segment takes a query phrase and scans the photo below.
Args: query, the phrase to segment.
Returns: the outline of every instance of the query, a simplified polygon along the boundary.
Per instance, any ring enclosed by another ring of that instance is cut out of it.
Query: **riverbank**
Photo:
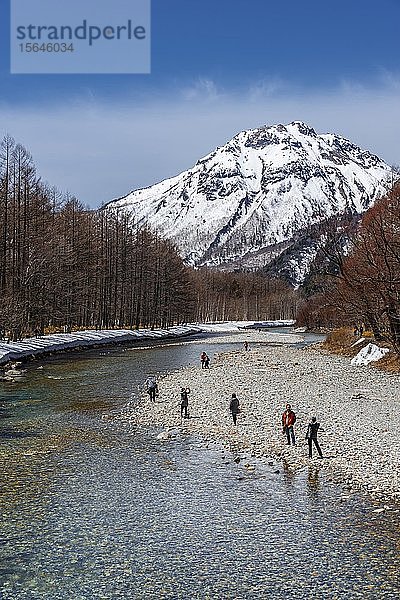
[[[400,381],[398,377],[367,367],[354,367],[346,357],[327,355],[316,347],[296,348],[287,346],[277,336],[273,344],[270,333],[270,344],[247,351],[235,350],[216,356],[209,370],[203,370],[198,366],[192,366],[169,374],[159,381],[160,395],[156,404],[150,404],[146,395],[138,406],[129,406],[123,417],[134,425],[145,426],[159,426],[165,431],[180,431],[187,434],[200,434],[207,440],[220,440],[252,469],[256,458],[283,464],[290,470],[298,471],[312,464],[330,479],[344,485],[347,490],[363,490],[383,500],[390,498],[400,500],[400,481],[398,471],[400,456],[400,432],[396,421],[400,398]],[[324,457],[309,459],[305,434],[309,420],[315,415],[324,429],[319,438]],[[290,402],[297,415],[296,427],[297,446],[286,446],[286,438],[282,435],[281,418],[286,402]],[[180,387],[191,387],[189,399],[190,418],[181,422],[180,411]],[[229,400],[233,391],[239,396],[241,412],[238,417],[238,426],[234,428],[229,410]],[[252,341],[265,342],[265,335],[251,332]],[[163,433],[166,439],[170,433]]]
[[[33,338],[26,338],[16,342],[0,342],[0,366],[13,361],[25,360],[57,353],[126,343],[130,343],[140,340],[150,340],[179,338],[202,333],[202,328],[195,326],[189,325],[187,326],[175,326],[165,330],[161,329],[153,330],[149,329],[131,330],[122,329],[116,330],[87,330],[70,333],[64,333],[45,335]]]
[[[172,326],[167,329],[140,329],[86,330],[69,333],[59,333],[27,338],[13,342],[4,341],[0,340],[0,367],[6,365],[12,361],[23,361],[56,353],[75,351],[99,347],[133,343],[144,340],[174,339],[201,334],[214,334],[232,332],[237,332],[241,329],[258,326],[265,328],[280,327],[291,327],[295,321],[282,321],[264,321],[257,324],[253,321],[231,321],[219,323],[193,323]]]

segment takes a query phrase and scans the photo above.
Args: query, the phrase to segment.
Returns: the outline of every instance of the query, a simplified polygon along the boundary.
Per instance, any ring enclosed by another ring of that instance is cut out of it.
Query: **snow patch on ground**
[[[351,347],[353,347],[357,345],[358,345],[364,341],[366,340],[364,339],[366,338],[362,337],[361,338],[357,340],[357,341],[353,343]]]
[[[295,320],[276,320],[274,321],[232,321],[217,323],[195,323],[194,325],[200,328],[203,332],[216,333],[231,332],[238,331],[245,328],[254,329],[258,328],[281,327],[289,327],[295,324]]]
[[[140,339],[155,339],[181,337],[192,334],[201,333],[201,328],[191,325],[170,327],[168,330],[159,329],[155,330],[146,329],[138,330],[88,330],[71,333],[65,333],[46,335],[36,338],[26,338],[17,342],[0,342],[0,365],[13,360],[18,360],[22,358],[85,347],[94,347],[98,345],[105,345],[133,341]]]
[[[377,361],[381,359],[389,350],[385,348],[380,348],[374,344],[370,343],[368,345],[361,349],[357,355],[350,361],[353,366],[360,366],[367,365],[371,362]]]

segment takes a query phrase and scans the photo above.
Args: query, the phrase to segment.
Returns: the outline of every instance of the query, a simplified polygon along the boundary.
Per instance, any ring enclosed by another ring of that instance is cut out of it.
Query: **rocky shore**
[[[260,347],[250,346],[250,350],[233,350],[213,357],[210,371],[195,365],[172,373],[159,380],[160,393],[155,404],[151,405],[145,393],[138,404],[131,403],[122,417],[139,426],[157,426],[161,428],[160,440],[178,433],[202,435],[208,441],[218,440],[234,452],[237,461],[242,460],[248,469],[253,469],[258,458],[294,471],[313,465],[329,479],[341,483],[348,490],[364,490],[382,500],[400,500],[400,481],[398,471],[400,456],[400,432],[398,424],[398,413],[400,405],[400,378],[366,366],[352,366],[348,358],[326,354],[316,346],[297,348],[288,346],[291,336],[286,339],[260,336],[256,332],[245,335],[249,342],[259,341],[268,342]],[[304,436],[311,416],[316,416],[324,431],[320,433],[319,439],[324,459],[308,458],[308,446]],[[288,446],[281,427],[281,415],[288,401],[297,415],[295,429],[297,440],[296,446]],[[190,387],[189,405],[190,419],[180,419],[180,387]],[[229,401],[233,391],[239,396],[241,412],[238,416],[238,426],[234,427],[229,409]],[[230,336],[224,339],[229,342],[238,338]],[[206,351],[213,340],[207,340]]]

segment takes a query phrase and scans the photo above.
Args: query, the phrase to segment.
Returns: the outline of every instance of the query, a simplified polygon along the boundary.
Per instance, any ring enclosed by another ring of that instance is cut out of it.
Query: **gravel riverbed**
[[[400,405],[400,376],[383,373],[371,367],[353,367],[348,358],[326,354],[317,346],[298,348],[285,345],[296,338],[270,336],[265,346],[251,347],[252,342],[266,342],[265,334],[253,332],[243,337],[250,342],[250,351],[233,350],[214,356],[209,370],[201,369],[200,364],[170,373],[159,380],[159,395],[156,403],[150,403],[145,394],[139,404],[130,404],[123,416],[134,425],[161,427],[165,439],[177,432],[200,435],[208,441],[219,440],[252,470],[258,458],[296,472],[312,464],[330,479],[340,483],[348,490],[364,490],[382,500],[400,500],[400,483],[398,469],[400,458],[400,433],[398,423],[398,413]],[[308,447],[305,437],[308,421],[315,415],[324,430],[318,436],[324,459],[308,458]],[[288,401],[298,417],[295,428],[297,446],[286,446],[286,436],[282,434],[281,415]],[[190,387],[189,405],[190,419],[180,419],[180,387]],[[241,411],[235,428],[229,409],[230,396],[234,392],[238,395]],[[225,336],[225,342],[238,341],[237,336]],[[205,351],[212,341],[206,340]]]

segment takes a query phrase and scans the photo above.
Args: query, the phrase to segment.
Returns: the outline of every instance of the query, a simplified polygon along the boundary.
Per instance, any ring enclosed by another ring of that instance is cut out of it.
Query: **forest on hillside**
[[[308,295],[299,310],[298,317],[300,322],[307,326],[334,326],[346,324],[355,327],[361,324],[371,330],[376,340],[388,342],[400,355],[400,182],[396,182],[388,194],[366,212],[355,227],[353,221],[347,229],[332,227],[326,231],[325,270],[314,278],[313,287],[316,293]]]
[[[252,320],[296,318],[298,295],[287,283],[252,273],[223,273],[206,269],[194,270],[184,264],[172,244],[145,228],[136,226],[125,216],[108,216],[105,212],[86,209],[76,198],[61,193],[40,179],[30,153],[8,135],[1,141],[0,154],[0,336],[12,339],[58,330],[69,331],[75,328],[166,327],[176,323],[235,319]]]

